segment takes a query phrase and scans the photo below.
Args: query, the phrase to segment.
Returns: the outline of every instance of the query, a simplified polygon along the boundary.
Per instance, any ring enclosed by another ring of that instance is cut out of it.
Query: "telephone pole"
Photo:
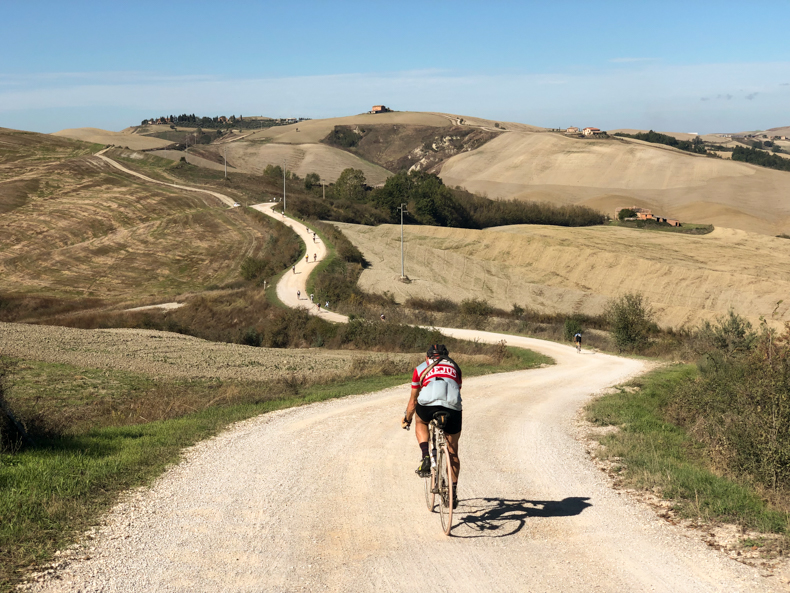
[[[401,218],[401,273],[400,280],[406,282],[410,279],[405,275],[404,264],[404,243],[403,226],[404,214],[409,214],[406,208],[408,204],[402,203],[398,208],[400,212]]]
[[[285,214],[286,204],[286,175],[287,159],[284,160],[283,173],[283,215]]]
[[[226,151],[226,147],[223,147],[224,167],[225,167],[224,172],[225,179],[227,179],[227,168]]]

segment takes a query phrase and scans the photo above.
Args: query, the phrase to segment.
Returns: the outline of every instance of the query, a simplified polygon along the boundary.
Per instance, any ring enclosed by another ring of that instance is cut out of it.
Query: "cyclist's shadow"
[[[562,517],[579,515],[588,507],[592,506],[588,501],[590,497],[570,497],[557,501],[518,500],[495,498],[479,498],[462,500],[456,512],[458,521],[452,535],[462,538],[491,537],[504,537],[516,534],[523,528],[530,517]],[[463,526],[473,533],[464,534]]]

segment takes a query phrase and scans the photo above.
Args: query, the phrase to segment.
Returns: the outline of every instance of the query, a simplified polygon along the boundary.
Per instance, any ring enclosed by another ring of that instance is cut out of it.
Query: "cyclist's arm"
[[[405,419],[410,424],[414,416],[416,408],[417,400],[420,391],[418,387],[412,387],[410,397],[407,405]]]

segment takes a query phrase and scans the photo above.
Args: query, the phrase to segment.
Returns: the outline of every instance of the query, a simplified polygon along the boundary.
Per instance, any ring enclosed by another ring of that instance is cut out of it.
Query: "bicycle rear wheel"
[[[453,487],[450,463],[449,451],[446,445],[441,447],[438,455],[436,475],[438,483],[439,502],[442,526],[445,534],[448,536],[452,527],[453,505]]]

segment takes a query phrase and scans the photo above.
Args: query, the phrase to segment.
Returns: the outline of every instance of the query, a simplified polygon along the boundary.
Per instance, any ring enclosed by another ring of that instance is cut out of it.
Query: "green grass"
[[[772,508],[752,485],[720,475],[711,464],[703,446],[684,430],[664,420],[663,413],[680,384],[696,377],[697,369],[691,365],[672,365],[652,372],[631,383],[637,390],[622,388],[617,393],[603,396],[590,404],[586,410],[588,420],[600,426],[619,426],[620,430],[599,439],[605,449],[605,455],[611,459],[619,459],[618,466],[619,476],[624,485],[640,489],[659,492],[663,498],[674,501],[675,510],[683,517],[731,522],[763,532],[790,535],[790,516],[785,512]]]

